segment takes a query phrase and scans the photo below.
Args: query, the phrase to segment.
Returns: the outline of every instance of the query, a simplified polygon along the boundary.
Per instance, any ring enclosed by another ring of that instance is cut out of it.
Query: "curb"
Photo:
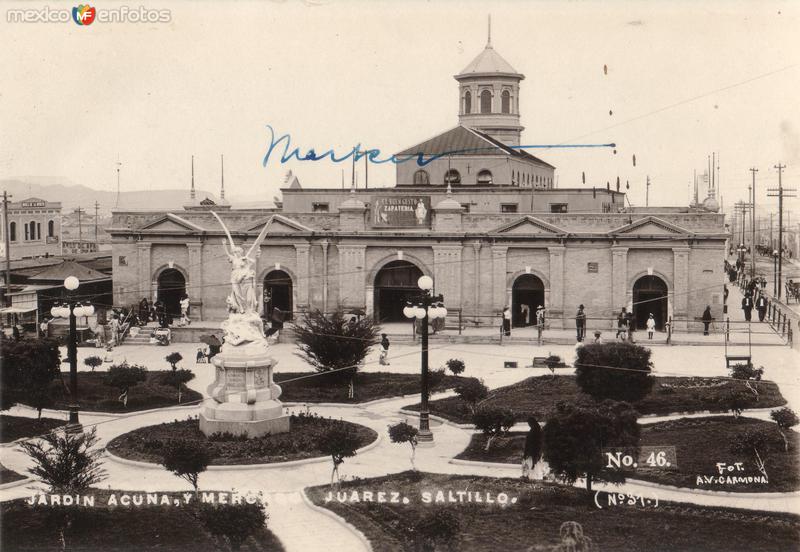
[[[311,509],[328,517],[355,535],[364,545],[369,552],[373,552],[373,548],[370,542],[364,534],[358,529],[336,513],[323,507],[314,504],[308,497],[306,493],[306,489],[299,491],[305,504]]]
[[[255,470],[261,470],[274,469],[318,463],[323,463],[329,461],[327,456],[316,457],[283,462],[279,462],[256,464],[211,465],[208,466],[206,471],[212,472],[217,471]],[[132,460],[120,457],[105,449],[105,456],[109,461],[138,468],[153,469],[165,469],[161,465],[156,463]],[[356,454],[364,453],[378,446],[381,442],[383,437],[381,433],[376,432],[378,436],[373,442],[361,448],[356,450]]]
[[[26,478],[19,480],[3,484],[0,484],[0,491],[9,489],[13,488],[34,482],[35,482],[35,478],[27,477]]]
[[[187,410],[200,407],[203,403],[201,402],[193,405],[181,406],[173,406],[157,408],[145,410],[136,410],[120,413],[116,413],[96,411],[80,410],[80,414],[91,416],[115,418],[121,418],[128,417],[132,415],[141,415],[159,412],[166,412],[176,410]],[[69,415],[69,411],[63,410],[56,410],[44,409],[43,413],[57,414],[65,416]],[[208,397],[204,397],[203,402],[208,401]],[[29,409],[28,405],[22,405],[24,408]]]
[[[448,461],[448,463],[456,465],[473,466],[477,466],[489,468],[500,468],[507,469],[514,468],[517,470],[521,469],[521,463],[517,464],[494,462],[475,461],[453,458]]]
[[[410,400],[418,396],[418,393],[409,394],[383,398],[365,402],[355,403],[335,403],[313,402],[306,401],[296,402],[282,402],[283,407],[332,407],[359,408],[372,406],[402,399],[406,400]],[[443,391],[431,393],[431,396],[438,395],[444,395],[454,390],[448,389]]]
[[[437,415],[429,414],[429,419],[431,419],[446,425],[460,429],[469,430],[475,430],[474,424],[459,424],[446,419]],[[419,417],[420,413],[416,411],[401,409],[398,412],[404,415],[407,415],[415,417]]]

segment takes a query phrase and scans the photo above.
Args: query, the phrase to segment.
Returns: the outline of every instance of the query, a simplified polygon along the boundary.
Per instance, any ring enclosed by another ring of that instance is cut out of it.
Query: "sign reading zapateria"
[[[373,203],[372,222],[373,226],[386,227],[429,227],[431,222],[430,196],[389,196],[376,198]]]

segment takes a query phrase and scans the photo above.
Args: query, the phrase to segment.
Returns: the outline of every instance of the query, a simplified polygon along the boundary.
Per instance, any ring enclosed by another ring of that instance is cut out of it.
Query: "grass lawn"
[[[725,411],[718,401],[735,389],[744,389],[749,397],[748,408],[764,408],[782,406],[786,402],[775,383],[769,382],[758,382],[759,399],[745,387],[744,382],[719,378],[706,378],[656,377],[651,394],[632,405],[642,414],[654,414],[663,415],[681,412],[714,411]],[[566,375],[549,376],[530,377],[515,384],[491,390],[488,399],[481,404],[485,406],[500,406],[514,410],[517,421],[523,422],[531,415],[543,420],[558,401],[574,402],[587,396],[579,391],[574,376]],[[456,396],[429,401],[430,412],[457,423],[471,423],[471,412],[468,405]],[[419,405],[415,404],[404,408],[418,411]]]
[[[118,399],[122,391],[105,384],[106,374],[102,372],[78,372],[78,397],[81,410],[104,412],[128,412],[172,406],[178,406],[177,392],[174,386],[163,383],[163,379],[170,371],[148,371],[146,381],[129,388],[127,407]],[[62,372],[63,383],[57,380],[53,385],[56,409],[68,409],[70,402],[70,397],[67,387],[69,383],[69,372]],[[187,388],[184,384],[182,390],[181,404],[201,400],[202,394]]]
[[[751,492],[787,492],[800,490],[800,460],[797,453],[800,443],[800,435],[795,432],[789,432],[790,452],[785,451],[782,439],[775,423],[749,418],[735,418],[731,416],[715,416],[706,418],[686,418],[642,426],[640,445],[657,447],[673,445],[676,449],[677,469],[660,469],[641,465],[636,471],[628,473],[630,477],[666,485],[720,491]],[[725,475],[752,476],[761,475],[756,468],[754,454],[734,453],[729,451],[732,437],[747,429],[752,429],[770,436],[774,446],[764,459],[769,483],[729,484],[705,483],[697,485],[697,476],[718,476],[717,462],[733,463],[742,462],[743,472],[725,472]],[[526,432],[511,432],[506,436],[495,438],[488,452],[484,450],[486,440],[482,434],[474,434],[468,447],[456,458],[467,460],[520,464]]]
[[[192,508],[187,506],[107,506],[109,493],[114,492],[118,499],[124,494],[133,495],[137,492],[93,490],[89,493],[95,496],[95,507],[70,507],[30,506],[23,499],[0,504],[3,521],[1,532],[4,552],[23,551],[63,551],[59,533],[61,511],[67,510],[73,517],[71,525],[63,534],[67,550],[131,552],[135,551],[183,552],[189,550],[200,552],[216,552],[229,549],[224,539],[210,534],[195,516]],[[284,548],[268,527],[270,522],[267,518],[267,525],[244,543],[241,549],[265,552],[282,552]],[[161,493],[180,499],[180,493]]]
[[[14,471],[8,469],[0,463],[0,484],[10,483],[16,481],[18,481],[26,478],[26,476],[20,474]]]
[[[438,509],[448,512],[458,519],[458,540],[450,549],[462,551],[552,551],[560,544],[559,529],[564,522],[573,521],[582,524],[583,534],[593,541],[593,550],[635,552],[740,552],[756,550],[782,552],[800,547],[800,516],[708,507],[661,502],[658,506],[606,506],[598,510],[592,497],[585,490],[551,484],[533,484],[516,479],[501,479],[405,472],[396,475],[344,483],[340,490],[350,498],[352,491],[372,491],[374,496],[380,491],[395,492],[409,499],[409,503],[345,502],[325,502],[329,486],[309,488],[308,494],[316,504],[329,508],[363,531],[377,552],[403,552],[415,549],[410,530],[418,520],[431,518]],[[454,491],[489,492],[496,496],[502,492],[519,500],[509,505],[465,503],[423,504],[420,500],[422,491]]]
[[[11,442],[24,437],[31,437],[45,434],[58,427],[65,425],[66,421],[53,418],[44,417],[40,419],[28,417],[5,415],[0,415],[0,442],[4,443]]]
[[[207,437],[200,431],[196,418],[140,428],[114,438],[107,446],[107,450],[118,456],[133,460],[156,463],[160,462],[165,444],[180,439],[202,442],[212,457],[211,465],[255,464],[283,462],[325,456],[318,448],[319,438],[336,425],[343,426],[358,437],[360,449],[376,440],[378,436],[372,429],[353,423],[310,415],[301,414],[291,417],[291,432],[250,439],[245,439],[221,435]]]
[[[344,380],[334,380],[329,376],[315,376],[283,384],[280,382],[314,374],[316,372],[305,372],[301,373],[274,373],[274,381],[281,385],[283,392],[279,400],[286,402],[316,402],[357,403],[410,394],[420,394],[420,374],[402,374],[383,372],[366,372],[357,374],[354,389],[354,399],[348,399],[348,382]],[[454,387],[466,378],[448,375],[431,387],[432,392],[441,391]]]

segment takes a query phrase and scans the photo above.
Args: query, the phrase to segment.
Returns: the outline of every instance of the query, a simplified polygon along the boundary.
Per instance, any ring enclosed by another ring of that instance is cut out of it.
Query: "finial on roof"
[[[447,190],[446,194],[447,198],[451,198],[452,197],[452,193],[451,184],[448,180]]]
[[[487,48],[492,48],[491,41],[491,14],[489,14],[488,17],[488,31]]]

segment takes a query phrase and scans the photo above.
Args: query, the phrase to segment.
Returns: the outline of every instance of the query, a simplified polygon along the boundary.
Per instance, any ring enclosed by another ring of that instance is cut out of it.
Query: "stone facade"
[[[48,201],[34,197],[15,202],[8,201],[8,221],[3,220],[2,210],[0,208],[0,258],[6,258],[4,233],[8,228],[12,260],[45,256],[53,256],[61,254],[61,203]]]

